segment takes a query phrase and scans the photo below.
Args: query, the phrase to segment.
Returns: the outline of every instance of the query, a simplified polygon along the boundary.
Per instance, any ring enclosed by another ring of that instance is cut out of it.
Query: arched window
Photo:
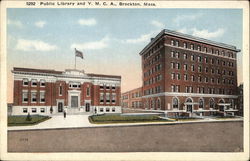
[[[215,106],[215,104],[214,99],[211,98],[209,102],[209,106],[210,108],[214,108]]]
[[[151,100],[151,104],[150,108],[152,109],[154,105],[152,104],[154,104],[153,100]]]
[[[160,98],[158,98],[157,103],[158,107],[156,108],[161,109],[161,103]]]
[[[199,99],[199,108],[204,108],[204,100],[203,99]]]
[[[179,102],[177,98],[175,96],[172,101],[173,108],[177,108],[177,110],[179,106]]]
[[[231,108],[235,109],[234,108],[235,104],[234,105],[234,101],[235,100],[231,99]]]

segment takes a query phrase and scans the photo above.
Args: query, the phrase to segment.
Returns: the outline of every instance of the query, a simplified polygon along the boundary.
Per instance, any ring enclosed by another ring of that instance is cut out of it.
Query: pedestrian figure
[[[66,111],[64,109],[64,118],[66,118]]]

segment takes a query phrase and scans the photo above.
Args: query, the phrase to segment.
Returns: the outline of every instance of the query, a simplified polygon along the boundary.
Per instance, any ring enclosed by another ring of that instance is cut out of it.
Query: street
[[[243,151],[243,121],[229,121],[227,122],[216,122],[204,123],[206,122],[184,124],[154,125],[131,126],[115,127],[90,127],[80,128],[58,129],[37,130],[15,131],[8,131],[8,151],[11,152],[226,152]]]

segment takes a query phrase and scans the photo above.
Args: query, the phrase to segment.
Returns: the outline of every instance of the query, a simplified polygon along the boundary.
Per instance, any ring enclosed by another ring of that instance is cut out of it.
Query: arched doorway
[[[187,112],[191,112],[192,114],[193,108],[193,103],[192,105],[193,100],[191,98],[187,98],[186,100],[186,104]]]
[[[199,109],[204,109],[204,99],[200,98],[199,101]]]
[[[215,107],[215,102],[213,98],[210,98],[209,103],[209,105],[210,109],[214,109]]]
[[[172,107],[173,109],[177,109],[178,111],[179,106],[179,102],[178,98],[174,97],[172,101]]]
[[[224,105],[221,105],[225,103],[224,99],[220,99],[218,103],[219,105],[219,111],[225,112],[224,111]]]
[[[159,97],[157,100],[157,107],[159,111],[161,108],[161,101]]]

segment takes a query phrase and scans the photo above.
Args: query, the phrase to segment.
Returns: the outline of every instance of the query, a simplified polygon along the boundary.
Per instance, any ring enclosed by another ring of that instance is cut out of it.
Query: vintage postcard
[[[245,1],[175,1],[1,1],[1,144],[1,160],[222,160],[249,160],[249,17],[249,2]]]

